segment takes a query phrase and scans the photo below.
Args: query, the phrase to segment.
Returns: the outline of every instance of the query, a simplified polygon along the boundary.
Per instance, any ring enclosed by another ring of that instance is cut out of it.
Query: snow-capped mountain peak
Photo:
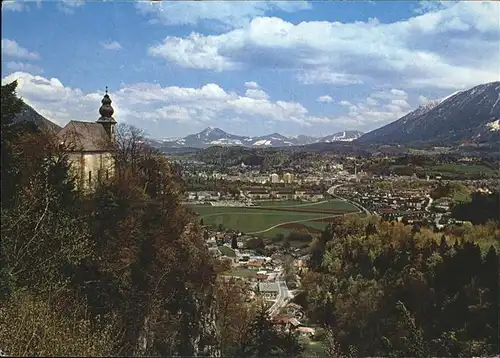
[[[342,131],[344,132],[339,132],[322,138],[320,142],[328,142],[326,143],[342,141],[343,142],[349,142],[357,139],[363,135],[363,133],[358,131]]]
[[[223,129],[212,127],[208,127],[198,134],[200,134],[202,136],[207,137],[216,135],[217,136],[223,136],[227,134],[227,133],[222,130]]]

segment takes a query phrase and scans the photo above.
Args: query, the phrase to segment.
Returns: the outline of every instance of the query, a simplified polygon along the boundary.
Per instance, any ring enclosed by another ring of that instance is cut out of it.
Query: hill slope
[[[492,82],[474,87],[468,90],[457,92],[442,100],[434,101],[413,111],[396,121],[366,134],[359,138],[356,142],[370,144],[406,144],[420,142],[433,143],[443,145],[449,145],[461,143],[482,143],[500,140],[500,132],[498,128],[498,121],[500,117],[500,82]]]
[[[61,128],[61,127],[39,114],[37,111],[27,104],[23,104],[23,107],[20,113],[14,118],[14,122],[26,122],[33,123],[37,129],[44,131],[58,132]]]

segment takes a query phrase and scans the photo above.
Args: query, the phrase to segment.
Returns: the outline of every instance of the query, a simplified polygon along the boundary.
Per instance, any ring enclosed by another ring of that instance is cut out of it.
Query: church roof
[[[112,145],[109,137],[102,124],[93,122],[75,121],[70,121],[58,134],[59,140],[71,151],[95,152],[96,151],[112,151]]]

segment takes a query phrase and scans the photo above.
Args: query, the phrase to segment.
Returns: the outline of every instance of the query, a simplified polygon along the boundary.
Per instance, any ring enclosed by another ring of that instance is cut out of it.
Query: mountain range
[[[160,141],[156,141],[155,146],[160,146],[163,148],[181,148],[185,147],[196,148],[206,148],[212,146],[239,146],[259,148],[274,147],[284,147],[304,145],[315,143],[348,142],[358,139],[364,133],[357,131],[349,131],[339,132],[322,138],[302,135],[292,137],[288,137],[277,133],[273,133],[268,135],[252,137],[230,134],[219,128],[209,127],[198,133],[189,135],[182,138],[167,139]]]
[[[422,145],[420,144],[439,146],[455,146],[480,145],[484,144],[495,146],[500,143],[500,81],[477,85],[471,89],[456,92],[444,98],[428,102],[397,120],[373,131],[365,134],[358,131],[345,131],[322,137],[314,137],[302,135],[289,137],[276,133],[257,137],[241,136],[228,133],[219,128],[209,127],[198,133],[189,135],[183,138],[158,140],[148,139],[149,144],[168,152],[181,152],[187,148],[198,150],[212,146],[241,146],[251,148],[271,148],[275,147],[347,145],[351,143],[357,147],[368,145],[401,145],[406,147]],[[58,131],[61,127],[37,113],[30,105],[24,104],[21,112],[15,117],[15,121],[25,121],[33,123],[37,128],[44,130]]]
[[[473,144],[493,143],[500,142],[500,81],[479,85],[467,90],[459,91],[440,99],[429,101],[397,120],[382,127],[365,134],[358,131],[345,131],[321,138],[301,135],[294,137],[287,137],[277,133],[256,137],[247,137],[230,134],[218,128],[208,128],[196,134],[189,135],[184,138],[165,140],[158,145],[164,148],[205,148],[211,146],[241,146],[258,148],[269,147],[284,147],[321,144],[326,143],[351,142],[357,145],[403,145],[408,146],[426,144],[438,146],[451,146]]]

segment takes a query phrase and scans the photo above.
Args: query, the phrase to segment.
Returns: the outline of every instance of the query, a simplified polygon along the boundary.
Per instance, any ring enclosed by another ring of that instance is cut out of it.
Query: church
[[[57,136],[61,149],[67,152],[71,164],[71,168],[78,178],[78,188],[85,190],[92,189],[100,180],[107,179],[114,174],[115,126],[117,123],[113,117],[114,110],[106,86],[106,92],[101,102],[102,104],[99,110],[100,117],[96,122],[76,121],[71,121],[63,128],[58,132]]]

